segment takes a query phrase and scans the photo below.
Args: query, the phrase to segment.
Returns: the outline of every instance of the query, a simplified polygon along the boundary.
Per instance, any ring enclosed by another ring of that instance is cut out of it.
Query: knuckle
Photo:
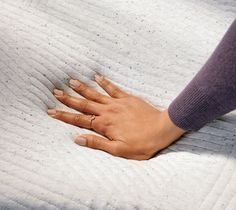
[[[95,147],[96,149],[99,143],[99,141],[96,137],[95,139],[95,136],[91,136],[90,141],[90,146],[89,144],[90,147],[95,149]]]
[[[88,88],[85,84],[82,83],[77,89],[77,91],[81,93],[85,92]]]
[[[81,121],[81,115],[75,115],[73,119],[74,120],[74,124],[76,124]]]
[[[107,107],[107,111],[113,113],[118,113],[122,110],[123,106],[122,104],[114,103],[112,104],[111,104]]]
[[[101,97],[100,93],[96,92],[94,92],[93,95],[94,100],[97,101],[101,98]]]
[[[128,107],[134,107],[137,103],[138,105],[139,101],[138,97],[134,96],[130,96],[126,98],[125,99],[125,106]]]
[[[61,111],[57,111],[56,118],[59,119],[63,119],[63,112]]]
[[[63,100],[62,98],[63,103],[67,105],[70,104],[70,99],[72,98],[68,95],[64,95]]]
[[[90,97],[94,102],[102,103],[106,103],[109,99],[108,97],[101,94],[99,92],[93,91],[93,92]]]
[[[113,96],[116,96],[120,91],[118,87],[113,87],[110,94]]]
[[[104,126],[108,126],[112,124],[113,120],[111,120],[115,117],[113,116],[111,116],[111,114],[107,112],[103,114],[104,115],[100,117],[100,124]]]
[[[103,79],[101,82],[102,86],[105,88],[106,88],[110,85],[110,81]]]
[[[104,122],[104,126],[107,133],[108,131],[109,126],[113,125],[113,121],[111,117],[107,118],[108,119]]]
[[[81,105],[81,110],[82,112],[86,112],[88,105],[88,100],[82,100]]]

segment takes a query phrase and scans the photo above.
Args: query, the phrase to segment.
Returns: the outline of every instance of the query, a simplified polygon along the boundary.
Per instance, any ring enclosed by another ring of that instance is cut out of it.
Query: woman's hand
[[[161,111],[138,97],[127,93],[116,86],[102,76],[95,75],[95,80],[110,96],[104,95],[92,88],[77,80],[70,80],[70,87],[85,98],[79,98],[71,96],[60,90],[55,89],[54,94],[57,99],[66,105],[85,114],[76,114],[52,109],[48,110],[48,114],[52,117],[70,124],[89,129],[91,129],[102,135],[103,137],[95,135],[85,134],[79,136],[75,139],[75,143],[95,149],[99,149],[107,152],[113,155],[130,159],[143,160],[149,159],[155,155],[155,153],[166,147],[179,138],[185,131],[174,125],[170,119],[167,110]]]

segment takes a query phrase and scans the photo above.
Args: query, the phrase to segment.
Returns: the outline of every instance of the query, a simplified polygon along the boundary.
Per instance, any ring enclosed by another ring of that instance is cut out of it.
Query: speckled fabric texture
[[[185,134],[181,139],[148,161],[135,161],[114,157],[104,152],[74,145],[73,139],[76,135],[94,132],[78,128],[50,118],[46,112],[49,107],[70,110],[54,99],[52,91],[55,87],[63,89],[73,95],[77,95],[67,86],[69,78],[77,78],[103,92],[92,79],[95,72],[101,73],[125,90],[143,98],[161,109],[166,109],[200,69],[214,50],[235,17],[236,5],[235,0],[136,0],[112,0],[0,0],[0,210],[24,210],[29,209],[46,210],[64,210],[93,209],[108,210],[117,209],[128,210],[132,209],[163,210],[207,210],[211,209],[218,210],[226,209],[233,210],[236,204],[236,113],[232,112],[213,120],[198,131]]]

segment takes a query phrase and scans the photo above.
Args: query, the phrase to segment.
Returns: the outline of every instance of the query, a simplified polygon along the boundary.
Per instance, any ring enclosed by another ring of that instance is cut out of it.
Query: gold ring
[[[94,119],[95,121],[96,116],[94,115],[92,115],[91,118],[90,124],[90,128],[92,128],[92,123]]]

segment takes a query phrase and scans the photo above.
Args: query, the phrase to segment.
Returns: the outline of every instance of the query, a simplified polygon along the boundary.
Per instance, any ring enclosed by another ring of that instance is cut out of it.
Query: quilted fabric
[[[92,79],[95,72],[101,73],[125,90],[141,97],[162,109],[167,108],[170,103],[198,71],[214,49],[235,17],[236,11],[236,0],[128,0],[124,1],[118,0],[0,0],[0,206],[0,210],[33,209],[68,209],[141,209],[188,210],[200,209],[209,210],[236,209],[236,113],[232,112],[208,124],[197,132],[188,133],[173,145],[157,154],[153,159],[146,161],[137,161],[114,157],[104,152],[78,146],[73,141],[74,135],[93,132],[72,126],[48,117],[46,110],[53,107],[68,109],[56,101],[52,94],[54,87],[61,88],[74,94],[67,86],[68,78],[77,78],[103,92]]]

